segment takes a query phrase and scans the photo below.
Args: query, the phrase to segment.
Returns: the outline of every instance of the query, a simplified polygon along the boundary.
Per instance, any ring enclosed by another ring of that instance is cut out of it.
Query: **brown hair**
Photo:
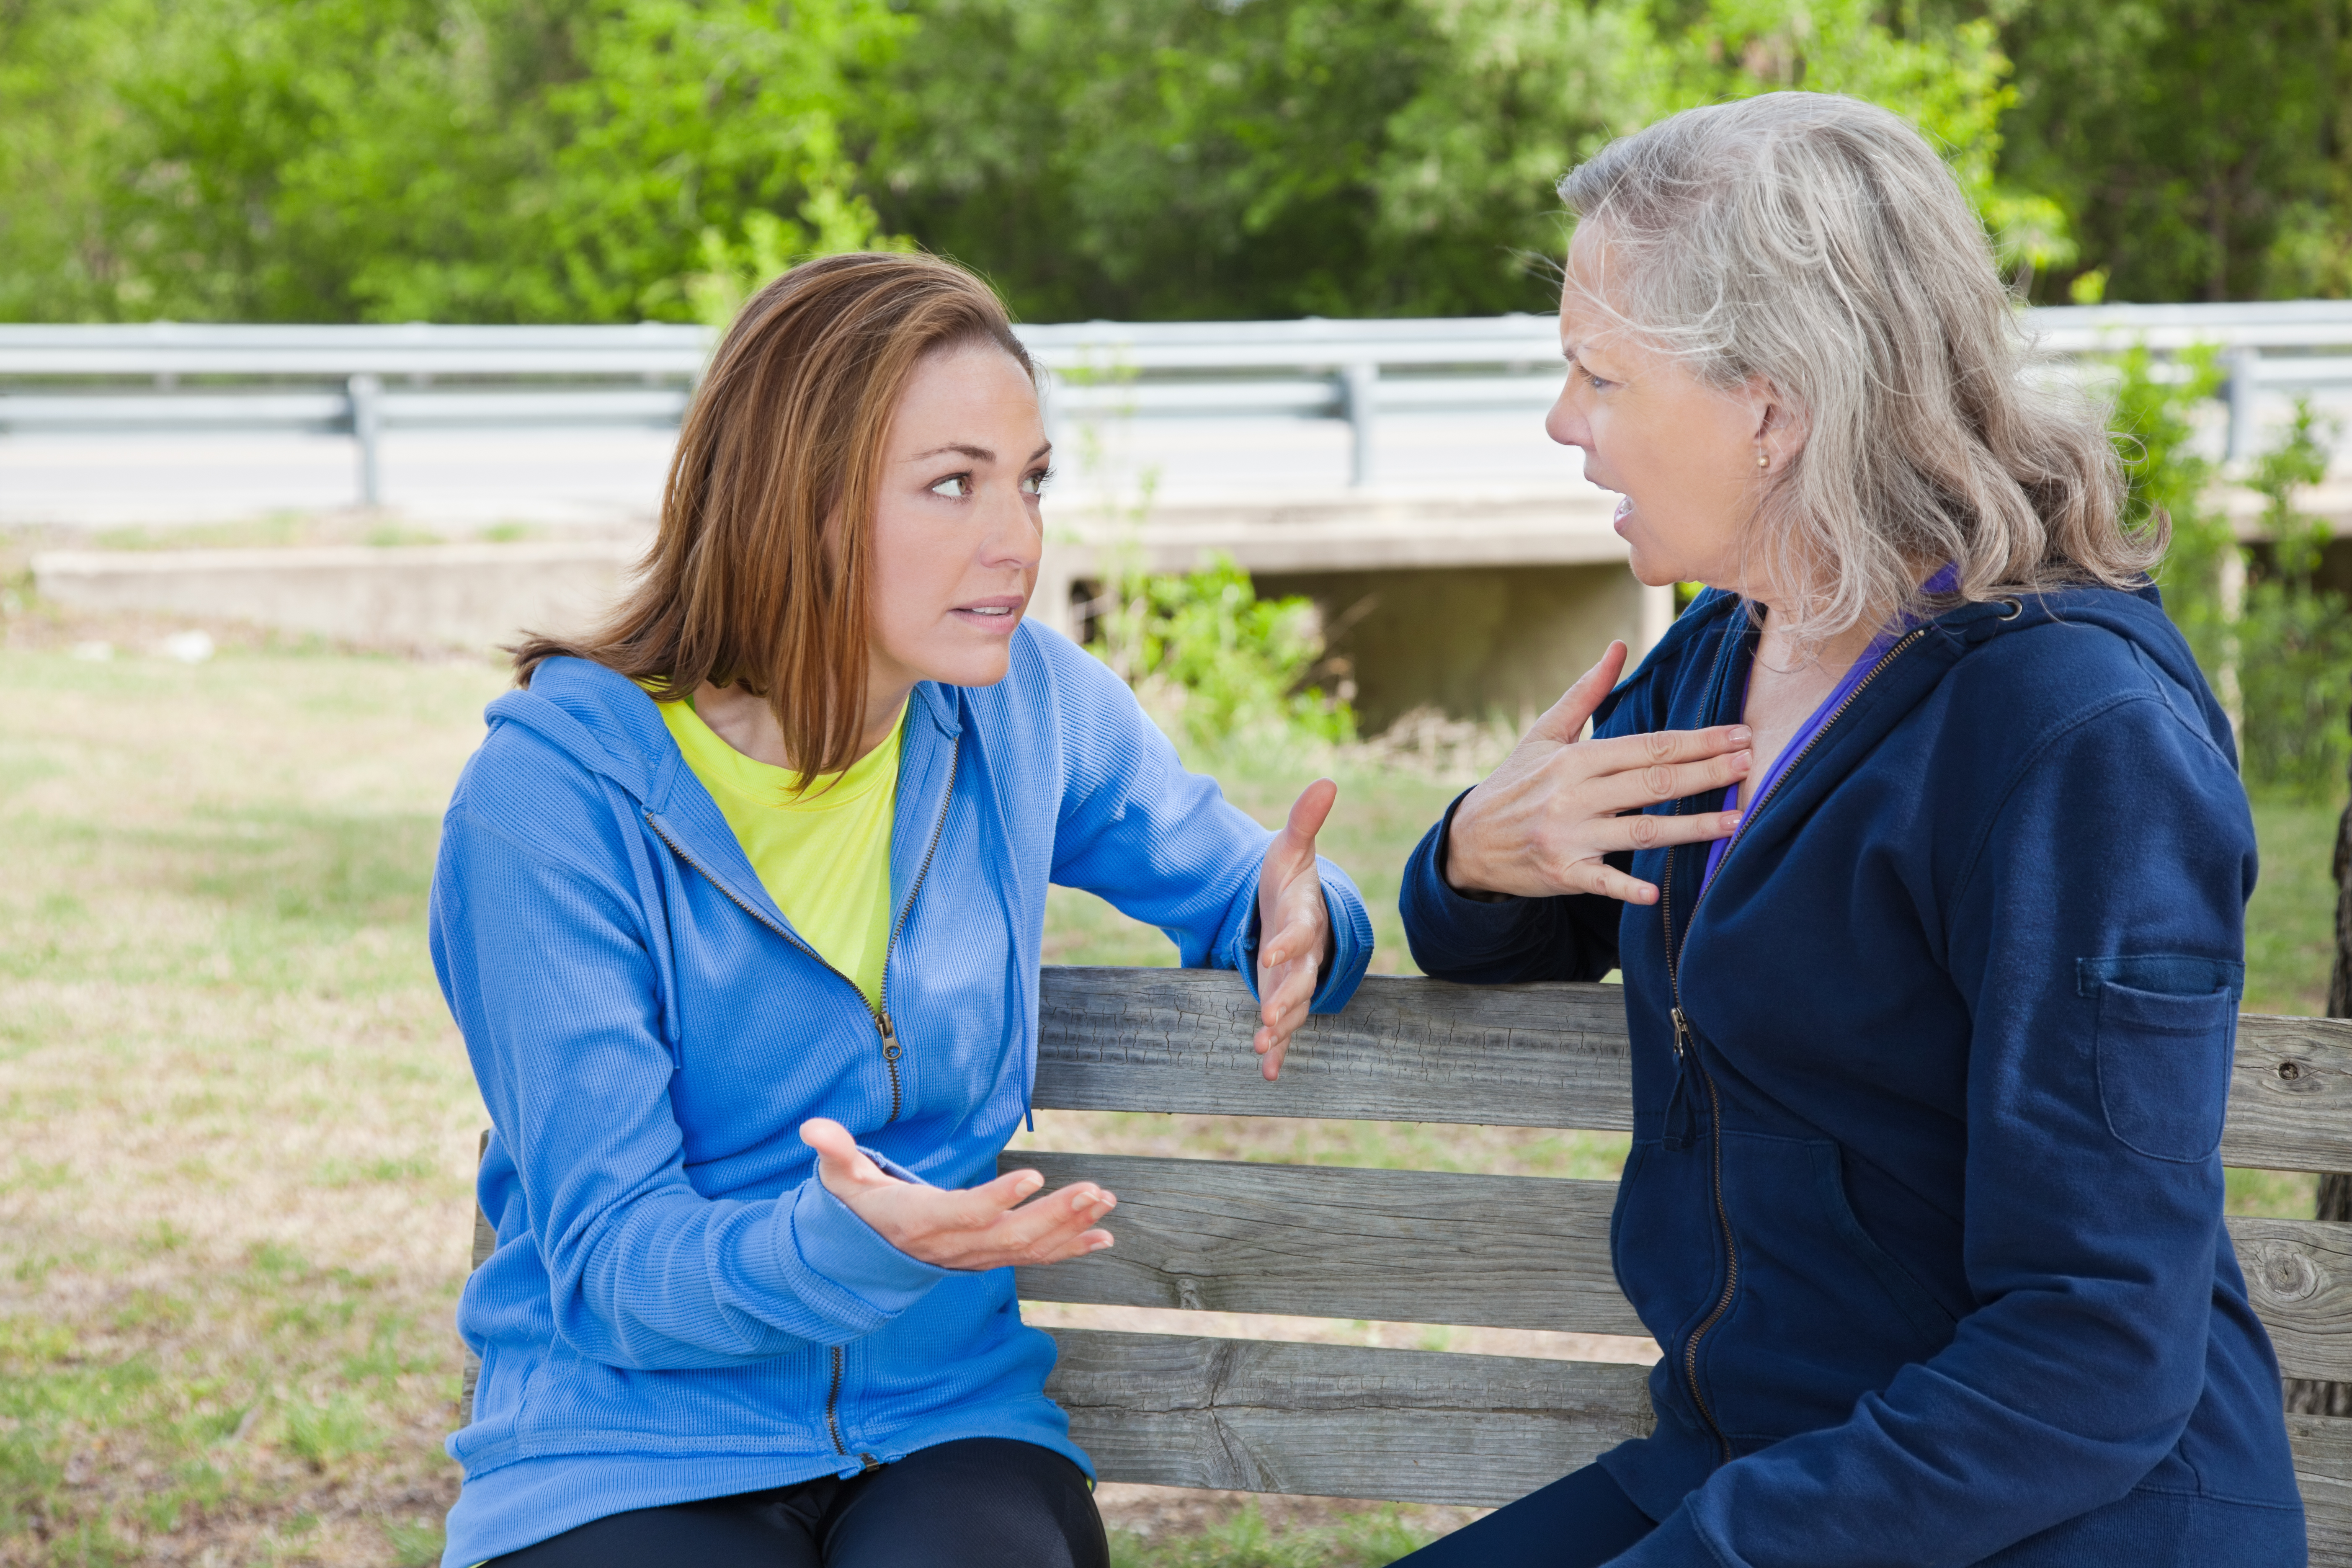
[[[986,284],[954,263],[924,255],[857,253],[827,257],[798,265],[749,300],[726,332],[689,405],[666,485],[658,532],[632,588],[601,627],[577,639],[530,635],[512,650],[518,684],[528,686],[540,662],[561,654],[594,661],[646,685],[656,700],[681,700],[703,682],[743,688],[770,700],[802,789],[814,774],[837,773],[853,762],[861,732],[868,653],[868,541],[882,451],[900,395],[918,363],[931,353],[972,342],[993,342],[1035,375],[1002,303]]]

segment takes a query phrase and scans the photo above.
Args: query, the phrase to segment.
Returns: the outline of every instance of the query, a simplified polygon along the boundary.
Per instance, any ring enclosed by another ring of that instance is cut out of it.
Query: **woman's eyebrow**
[[[990,448],[963,443],[949,443],[915,455],[905,460],[911,462],[919,462],[948,454],[961,455],[978,462],[993,463],[996,459],[996,454]]]

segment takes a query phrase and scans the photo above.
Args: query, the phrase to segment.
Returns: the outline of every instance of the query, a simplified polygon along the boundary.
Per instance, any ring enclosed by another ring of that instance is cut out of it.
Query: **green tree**
[[[1985,16],[1923,22],[1910,6],[1905,29],[1889,25],[1888,8],[1864,0],[1713,0],[1689,19],[1674,63],[1675,106],[1793,89],[1850,94],[1904,114],[1941,150],[2007,260],[2038,272],[2067,265],[2076,254],[2064,215],[2054,203],[2000,176],[2001,118],[2018,98],[1994,19]]]
[[[2344,101],[2352,6],[2347,0],[2039,0],[2000,8],[2005,48],[2021,66],[2001,164],[2003,174],[2061,205],[2081,244],[2080,265],[2108,298],[2141,300],[2229,300],[2345,292],[2352,284],[2352,166],[2346,162],[2352,110]],[[2042,297],[2064,300],[2068,277],[2045,282]]]
[[[782,256],[867,244],[879,237],[842,129],[860,112],[865,88],[908,24],[880,0],[16,0],[0,22],[0,310],[17,317],[272,320],[623,321],[695,314],[697,283]]]

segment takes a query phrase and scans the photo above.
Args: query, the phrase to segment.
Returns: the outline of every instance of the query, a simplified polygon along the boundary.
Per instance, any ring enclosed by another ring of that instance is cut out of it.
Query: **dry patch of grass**
[[[438,813],[501,678],[482,667],[231,650],[196,668],[131,654],[103,664],[41,651],[0,654],[0,851],[15,873],[0,888],[0,1563],[385,1563],[430,1561],[457,1479],[438,1443],[452,1423],[459,1363],[449,1324],[464,1268],[469,1166],[481,1109],[422,951],[422,914]]]
[[[455,1419],[460,1356],[450,1324],[466,1263],[471,1164],[483,1113],[425,956],[423,913],[438,815],[503,674],[473,662],[431,664],[287,647],[223,627],[219,658],[191,667],[144,651],[176,626],[79,620],[35,606],[10,616],[0,656],[0,1563],[409,1564],[434,1561],[457,1477],[439,1446]],[[1623,1158],[1622,1138],[1526,1131],[1221,1118],[1048,1113],[1024,1147],[1609,1178]],[[1122,1488],[1104,1492],[1124,1564],[1379,1563],[1467,1513]],[[1389,971],[1408,970],[1393,906],[1402,858],[1455,786],[1341,762],[1342,803],[1324,847],[1363,882]],[[1432,1326],[1183,1314],[1185,1330],[1509,1353],[1647,1360],[1646,1342]],[[1166,940],[1083,896],[1057,891],[1048,910],[1049,962],[1169,962]],[[2310,994],[2312,889],[2284,877],[2257,915],[2263,995]],[[1234,796],[1263,820],[1277,819],[1310,770],[1273,760],[1219,767]],[[1171,1328],[1151,1314],[1041,1304],[1038,1320]],[[2241,1207],[2308,1213],[2308,1184],[2242,1193]],[[2323,831],[2313,815],[2263,826],[2306,848]],[[89,640],[112,641],[110,661],[70,657]]]

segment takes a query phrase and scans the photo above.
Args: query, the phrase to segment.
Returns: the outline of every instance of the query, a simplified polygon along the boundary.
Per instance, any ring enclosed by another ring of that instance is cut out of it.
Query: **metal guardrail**
[[[613,327],[144,325],[0,326],[0,433],[270,430],[350,434],[357,446],[361,501],[377,502],[381,435],[394,429],[676,425],[709,354],[713,334],[701,327],[656,323]],[[1429,411],[1538,412],[1556,397],[1561,376],[1555,322],[1547,315],[1489,318],[1151,323],[1097,322],[1022,327],[1020,333],[1047,374],[1050,418],[1240,416],[1346,419],[1353,432],[1352,482],[1374,479],[1374,432],[1381,414]],[[2026,313],[2045,350],[2074,358],[2144,344],[2162,355],[2209,343],[2227,356],[2230,458],[2252,450],[2256,397],[2266,389],[2352,385],[2352,300],[2239,304],[2047,308]]]

